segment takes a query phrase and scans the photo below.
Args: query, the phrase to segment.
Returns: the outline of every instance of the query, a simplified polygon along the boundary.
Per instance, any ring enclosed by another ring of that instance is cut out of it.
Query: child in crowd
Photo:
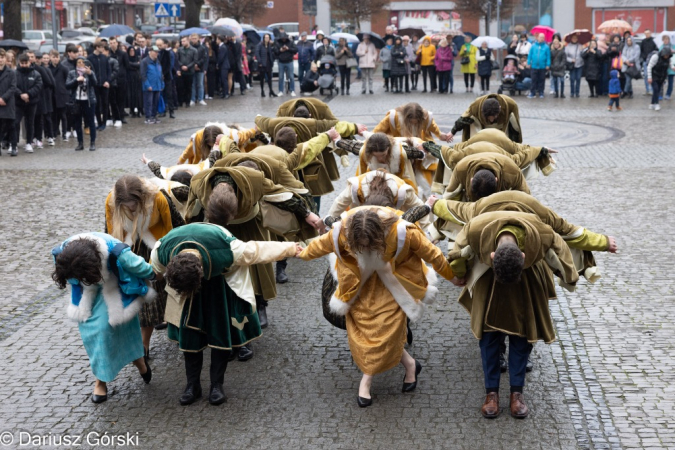
[[[609,102],[608,111],[613,111],[613,105],[616,105],[617,111],[621,111],[620,100],[621,88],[620,81],[618,77],[618,71],[613,69],[610,73],[609,92]]]
[[[516,75],[520,73],[519,72],[518,68],[515,63],[514,59],[509,59],[507,65],[503,68],[502,73],[504,81],[505,80],[515,81],[516,79]]]

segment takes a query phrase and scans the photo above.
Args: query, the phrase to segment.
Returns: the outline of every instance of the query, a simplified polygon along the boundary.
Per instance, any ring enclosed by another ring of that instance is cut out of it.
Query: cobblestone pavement
[[[290,283],[279,287],[279,297],[269,307],[271,325],[254,345],[256,356],[247,363],[232,362],[226,374],[227,404],[212,408],[205,400],[184,409],[176,401],[184,386],[183,358],[162,332],[156,333],[152,345],[154,381],[146,386],[130,365],[109,385],[110,401],[97,406],[88,401],[94,382],[76,326],[65,318],[65,296],[51,284],[49,249],[64,238],[81,231],[102,231],[104,198],[116,179],[124,173],[149,174],[139,161],[142,153],[167,164],[175,160],[192,132],[211,119],[250,125],[256,113],[273,115],[283,99],[258,98],[256,88],[249,95],[177,112],[179,119],[148,127],[137,120],[120,130],[110,128],[99,135],[96,152],[74,152],[72,142],[12,158],[0,156],[0,289],[5,293],[0,304],[0,445],[6,430],[16,439],[9,449],[18,447],[21,431],[53,439],[61,435],[132,434],[142,448],[521,448],[675,448],[675,425],[668,412],[675,406],[674,363],[675,298],[669,245],[674,236],[672,121],[673,107],[667,102],[659,113],[650,110],[641,89],[635,99],[622,101],[623,113],[608,113],[605,99],[530,100],[518,96],[526,142],[559,148],[558,171],[532,182],[533,193],[571,222],[618,237],[621,251],[619,255],[596,255],[604,277],[593,286],[582,281],[575,294],[559,291],[559,299],[550,303],[559,339],[551,345],[537,344],[533,354],[536,366],[527,379],[526,397],[533,413],[523,422],[504,414],[491,422],[480,417],[483,388],[478,345],[469,330],[467,314],[456,302],[458,289],[443,281],[436,306],[415,327],[415,342],[410,352],[425,365],[415,394],[400,394],[402,371],[399,367],[374,379],[374,406],[361,410],[355,401],[360,375],[350,357],[345,333],[324,322],[319,305],[320,285],[327,263],[289,262]],[[378,88],[375,96],[358,96],[359,86],[354,86],[355,95],[334,97],[329,104],[338,117],[372,126],[390,109],[406,101],[417,101],[433,112],[442,129],[447,131],[473,98],[471,94],[438,95],[434,94],[386,95]],[[508,408],[508,379],[502,380],[502,407]],[[354,164],[343,172],[346,177],[354,171]]]

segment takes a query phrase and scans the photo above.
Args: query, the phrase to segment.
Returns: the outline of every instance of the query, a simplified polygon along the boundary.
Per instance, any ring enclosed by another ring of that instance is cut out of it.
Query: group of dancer
[[[321,293],[324,316],[332,325],[345,329],[354,362],[363,374],[357,397],[359,407],[372,405],[372,378],[401,364],[405,370],[401,392],[414,391],[423,365],[404,349],[414,339],[409,324],[420,319],[437,294],[438,275],[463,288],[458,300],[470,313],[470,328],[479,342],[487,392],[481,413],[487,418],[498,417],[500,373],[510,371],[510,415],[521,419],[529,415],[522,391],[533,342],[556,339],[547,301],[555,297],[554,276],[571,292],[581,274],[593,283],[599,276],[591,251],[617,252],[616,240],[569,223],[530,195],[527,179],[554,171],[553,149],[523,144],[517,104],[509,97],[493,94],[476,99],[448,133],[441,132],[431,113],[413,102],[389,111],[371,133],[364,125],[338,120],[325,102],[309,98],[291,100],[280,106],[275,117],[256,116],[254,129],[211,122],[194,134],[175,165],[163,165],[142,156],[149,177],[125,175],[116,182],[105,202],[105,233],[92,232],[75,235],[54,248],[54,280],[60,288],[72,287],[68,316],[77,321],[96,381],[91,399],[95,404],[107,400],[107,384],[131,361],[147,384],[151,381],[150,344],[154,327],[168,323],[167,335],[184,355],[187,383],[179,402],[187,406],[202,397],[201,376],[204,349],[211,348],[209,402],[214,405],[225,403],[224,376],[229,360],[253,358],[251,344],[268,324],[267,303],[277,296],[276,285],[287,282],[286,259],[295,257],[308,261],[327,256],[329,266]],[[318,215],[322,196],[332,192],[340,174],[338,164],[349,166],[349,152],[359,157],[355,176],[349,178],[323,218]],[[436,244],[443,239],[451,241],[446,256]],[[448,145],[461,130],[463,142]],[[507,359],[505,337],[509,339]]]

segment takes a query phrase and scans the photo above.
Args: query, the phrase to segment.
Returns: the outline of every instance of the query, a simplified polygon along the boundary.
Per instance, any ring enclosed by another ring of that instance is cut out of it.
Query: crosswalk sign
[[[169,4],[167,3],[155,3],[155,16],[158,17],[170,17],[169,8]]]

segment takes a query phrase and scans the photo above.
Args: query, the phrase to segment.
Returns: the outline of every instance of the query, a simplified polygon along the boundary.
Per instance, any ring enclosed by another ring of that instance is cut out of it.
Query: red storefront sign
[[[55,5],[57,11],[61,11],[64,9],[63,6],[63,1],[57,1],[56,0]],[[51,10],[51,0],[46,0],[45,3],[45,9]]]
[[[644,33],[644,30],[648,29],[655,33],[665,31],[665,8],[648,8],[644,9],[594,9],[594,25],[596,28],[605,21],[616,19],[623,20],[629,23],[633,26],[633,33]]]

